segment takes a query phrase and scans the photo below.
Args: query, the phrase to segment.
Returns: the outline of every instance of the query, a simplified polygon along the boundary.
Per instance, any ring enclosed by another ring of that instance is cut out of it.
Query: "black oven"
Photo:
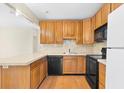
[[[107,24],[106,24],[101,27],[95,30],[95,41],[98,42],[102,42],[106,40],[107,40]]]
[[[99,87],[99,62],[97,62],[98,57],[99,58],[102,58],[102,56],[100,55],[95,56],[97,55],[87,55],[86,58],[86,78],[88,82],[92,89],[98,89]]]

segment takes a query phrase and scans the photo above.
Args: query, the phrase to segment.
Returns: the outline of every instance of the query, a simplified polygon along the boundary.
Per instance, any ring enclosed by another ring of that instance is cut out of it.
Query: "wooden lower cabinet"
[[[85,58],[82,56],[64,56],[63,59],[63,74],[84,74],[85,72],[85,65],[86,67],[85,62]]]
[[[105,89],[105,79],[106,67],[104,64],[100,63],[99,64],[99,89]]]
[[[10,66],[7,68],[2,68],[2,89],[19,89],[30,88],[30,66]]]
[[[34,62],[30,65],[22,66],[9,66],[8,68],[4,68],[0,67],[0,88],[5,89],[23,89],[38,88],[40,84],[47,75],[47,59],[45,58],[41,58],[43,59],[40,59]]]
[[[42,64],[41,60],[39,60],[31,64],[31,76],[30,74],[31,80],[31,88],[37,88],[39,85],[41,81],[40,78],[41,71],[39,70],[41,70],[41,66]]]
[[[40,79],[41,81],[48,75],[47,70],[47,60],[48,59],[44,58],[43,57],[41,65],[39,66],[41,66],[40,71]]]
[[[83,56],[78,56],[77,61],[78,59],[77,64],[77,69],[76,73],[81,74],[85,74],[86,72],[86,66],[85,57]]]
[[[42,58],[44,59],[41,59],[31,64],[31,88],[35,88],[35,89],[39,87],[40,84],[46,76],[47,74],[47,70],[46,72],[47,68],[47,62],[46,58]]]

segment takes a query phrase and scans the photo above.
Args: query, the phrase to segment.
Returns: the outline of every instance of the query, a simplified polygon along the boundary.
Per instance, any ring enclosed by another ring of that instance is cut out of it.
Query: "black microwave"
[[[106,24],[101,27],[95,30],[95,41],[98,42],[102,42],[106,40],[107,40],[107,24]]]

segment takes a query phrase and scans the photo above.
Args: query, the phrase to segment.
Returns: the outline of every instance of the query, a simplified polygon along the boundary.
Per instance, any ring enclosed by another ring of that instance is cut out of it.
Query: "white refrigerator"
[[[107,55],[106,72],[106,88],[109,89],[124,89],[124,4],[110,14],[108,19],[108,23],[107,38]]]

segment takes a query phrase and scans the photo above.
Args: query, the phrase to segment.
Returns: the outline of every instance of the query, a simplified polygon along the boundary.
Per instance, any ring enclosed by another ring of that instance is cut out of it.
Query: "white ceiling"
[[[26,4],[39,19],[82,19],[87,18],[92,16],[100,9],[103,4],[104,3],[28,3],[30,4]],[[48,12],[48,13],[45,12],[49,11]]]
[[[30,22],[20,15],[21,16],[16,16],[15,13],[15,11],[10,8],[6,5],[4,4],[0,4],[0,27],[31,27],[32,24]]]

